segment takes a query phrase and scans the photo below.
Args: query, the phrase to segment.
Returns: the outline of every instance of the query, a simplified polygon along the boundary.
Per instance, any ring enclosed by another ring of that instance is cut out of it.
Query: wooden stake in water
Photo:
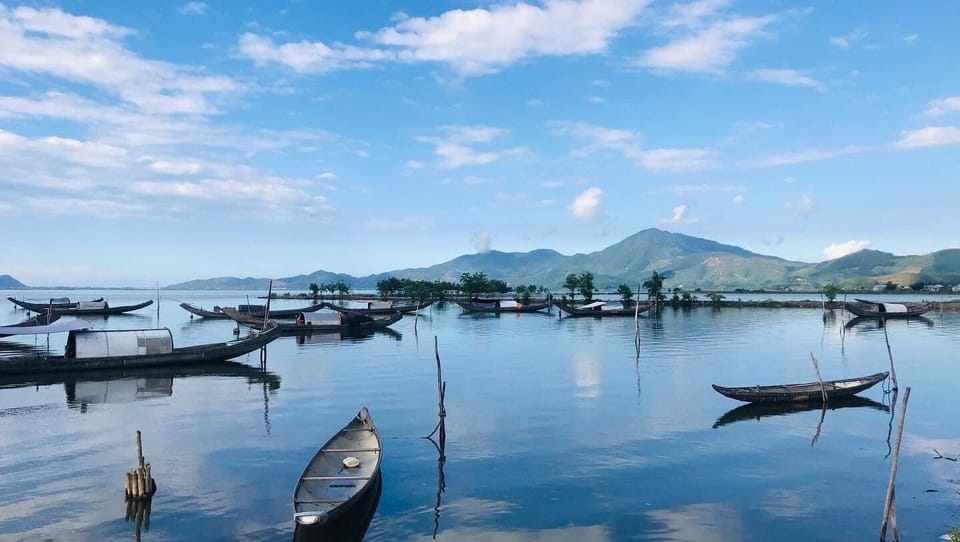
[[[126,499],[149,499],[155,491],[156,487],[155,481],[152,478],[150,464],[145,462],[142,451],[142,444],[141,433],[138,429],[136,433],[137,457],[137,466],[126,473],[124,484]]]
[[[888,520],[893,527],[893,541],[899,541],[899,534],[896,527],[895,510],[895,482],[897,470],[907,405],[911,389],[908,386],[905,391],[898,428],[897,437],[894,446],[890,475],[885,502],[880,533],[880,541],[885,542]]]
[[[826,405],[828,401],[824,383],[822,379],[817,360],[811,351],[811,357],[817,376],[821,391],[823,405]]]
[[[881,323],[883,324],[884,333],[890,364],[891,390],[897,390],[898,386],[897,379],[895,371],[893,358],[888,336],[886,323],[884,319],[881,319]]]
[[[264,321],[262,326],[262,330],[266,329],[269,318],[270,303],[272,294],[272,280],[270,280],[268,287],[268,292],[267,299],[265,307],[264,316]]]
[[[639,315],[639,297],[640,285],[638,282],[638,287],[637,291],[638,299],[635,306],[635,342],[636,356],[639,360],[640,350],[640,338]]]

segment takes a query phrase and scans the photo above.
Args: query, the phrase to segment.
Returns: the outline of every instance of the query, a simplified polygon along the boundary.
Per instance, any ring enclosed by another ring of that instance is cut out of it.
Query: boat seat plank
[[[294,504],[340,504],[345,502],[349,499],[311,499],[307,500],[296,500]]]
[[[306,476],[302,477],[302,480],[367,480],[371,478],[371,476],[355,476],[350,475],[346,476]]]
[[[354,452],[380,452],[380,448],[329,448],[320,450],[325,453],[331,453]]]

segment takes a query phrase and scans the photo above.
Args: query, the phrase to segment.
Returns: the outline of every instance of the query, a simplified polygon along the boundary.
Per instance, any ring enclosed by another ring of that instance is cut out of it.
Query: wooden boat
[[[855,299],[855,303],[848,302],[844,304],[845,309],[858,317],[867,318],[908,318],[918,316],[932,309],[933,305],[929,303],[899,303],[877,302],[861,299]]]
[[[877,318],[856,316],[844,324],[844,329],[883,329],[888,323],[886,318]],[[909,325],[914,323],[918,324],[922,324],[928,327],[934,327],[935,323],[934,321],[924,316],[915,316],[907,318],[897,318],[893,320],[903,324]]]
[[[65,371],[86,371],[93,370],[209,363],[234,358],[256,350],[280,336],[281,332],[278,326],[271,324],[262,332],[250,334],[246,337],[226,342],[174,348],[170,329],[112,330],[74,330],[69,332],[64,355],[28,355],[0,358],[0,375]]]
[[[397,311],[387,315],[365,315],[349,313],[330,312],[332,313],[320,313],[300,314],[295,321],[275,322],[284,335],[305,335],[317,333],[355,331],[379,329],[392,325],[401,319],[403,315]],[[248,316],[229,308],[223,308],[224,313],[237,322],[253,329],[258,329],[264,324],[264,317]]]
[[[389,314],[393,312],[409,313],[418,311],[428,307],[434,303],[433,299],[419,304],[394,305],[392,301],[367,301],[367,308],[357,307],[359,308],[346,307],[327,302],[326,307],[339,312],[363,314],[371,315],[376,314]]]
[[[821,383],[817,382],[809,383],[745,387],[722,387],[715,384],[711,386],[719,393],[730,398],[746,402],[761,403],[798,402],[822,403]],[[850,396],[867,389],[887,378],[888,372],[882,372],[867,376],[841,380],[823,381],[823,387],[829,400],[841,397]]]
[[[2,327],[20,328],[46,326],[56,321],[60,318],[59,314],[53,311],[45,311],[16,324],[12,324],[9,326],[4,326]],[[14,333],[8,333],[0,332],[0,338],[11,336]]]
[[[598,301],[576,307],[561,300],[553,300],[554,305],[571,316],[590,316],[594,317],[615,316],[633,317],[638,311],[641,313],[647,311],[650,307],[650,303],[641,303],[637,312],[636,303],[625,305],[619,303],[621,307],[608,307],[609,303],[602,301]]]
[[[141,309],[152,304],[154,300],[148,300],[138,304],[112,307],[105,301],[101,298],[96,300],[76,302],[42,303],[32,303],[8,297],[11,302],[27,310],[40,313],[45,312],[52,309],[61,315],[109,315],[125,313]]]
[[[185,302],[180,304],[180,307],[194,315],[209,319],[230,319],[230,317],[223,312],[223,308],[218,306],[214,306],[213,310],[207,310]],[[270,309],[270,318],[275,319],[290,319],[295,318],[298,313],[314,312],[322,309],[326,304],[321,303],[305,307],[293,309]],[[263,319],[265,307],[264,305],[240,305],[232,310],[246,315],[256,317]]]
[[[6,298],[14,304],[22,308],[35,312],[44,312],[50,309],[59,309],[76,308],[80,302],[74,302],[67,298],[51,298],[47,303],[40,303],[28,302],[24,300],[18,300],[13,297]],[[103,301],[102,297],[91,301],[96,302]]]
[[[368,492],[375,487],[380,474],[381,460],[381,437],[365,406],[353,419],[322,446],[307,465],[296,486],[294,493],[294,519],[296,526],[316,526],[326,524],[349,513]]]
[[[549,307],[550,302],[536,302],[522,303],[512,300],[484,299],[474,298],[469,301],[456,301],[465,311],[481,313],[524,313],[540,311]]]
[[[800,412],[821,411],[822,405],[818,404],[788,402],[790,403],[750,403],[739,406],[725,413],[713,425],[713,429],[733,423],[750,420],[757,421],[765,417],[771,417],[782,416]],[[861,396],[853,395],[835,399],[828,402],[827,409],[832,410],[844,408],[867,408],[885,412],[889,412],[889,406]]]

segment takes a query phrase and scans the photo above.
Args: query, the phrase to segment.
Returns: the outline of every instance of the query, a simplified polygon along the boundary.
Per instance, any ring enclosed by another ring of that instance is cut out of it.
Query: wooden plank
[[[372,476],[306,476],[300,479],[303,480],[369,480]]]
[[[381,452],[380,448],[333,448],[329,449],[324,449],[320,451],[327,453],[355,452]]]
[[[295,501],[295,504],[340,504],[345,502],[349,499],[341,499],[337,500],[329,499],[321,499],[317,500],[299,500]]]

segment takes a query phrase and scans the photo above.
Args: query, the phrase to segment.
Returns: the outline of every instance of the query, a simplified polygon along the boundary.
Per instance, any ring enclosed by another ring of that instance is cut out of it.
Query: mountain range
[[[594,274],[595,285],[602,289],[614,288],[621,283],[633,286],[647,279],[655,270],[667,276],[665,286],[707,290],[762,289],[816,290],[827,284],[849,289],[864,288],[890,281],[904,286],[917,282],[952,284],[960,283],[960,249],[947,249],[924,255],[899,256],[875,250],[864,250],[839,258],[818,263],[801,262],[755,253],[739,247],[701,238],[651,228],[639,232],[599,251],[568,256],[549,249],[507,253],[494,250],[461,256],[429,267],[401,269],[360,277],[320,270],[307,274],[274,279],[274,288],[306,291],[311,283],[322,284],[343,281],[354,289],[375,289],[378,281],[390,277],[458,282],[461,274],[482,272],[490,278],[503,280],[511,285],[536,285],[559,291],[567,275],[588,271]],[[269,282],[267,278],[216,277],[168,285],[167,289],[241,289],[266,290]]]

